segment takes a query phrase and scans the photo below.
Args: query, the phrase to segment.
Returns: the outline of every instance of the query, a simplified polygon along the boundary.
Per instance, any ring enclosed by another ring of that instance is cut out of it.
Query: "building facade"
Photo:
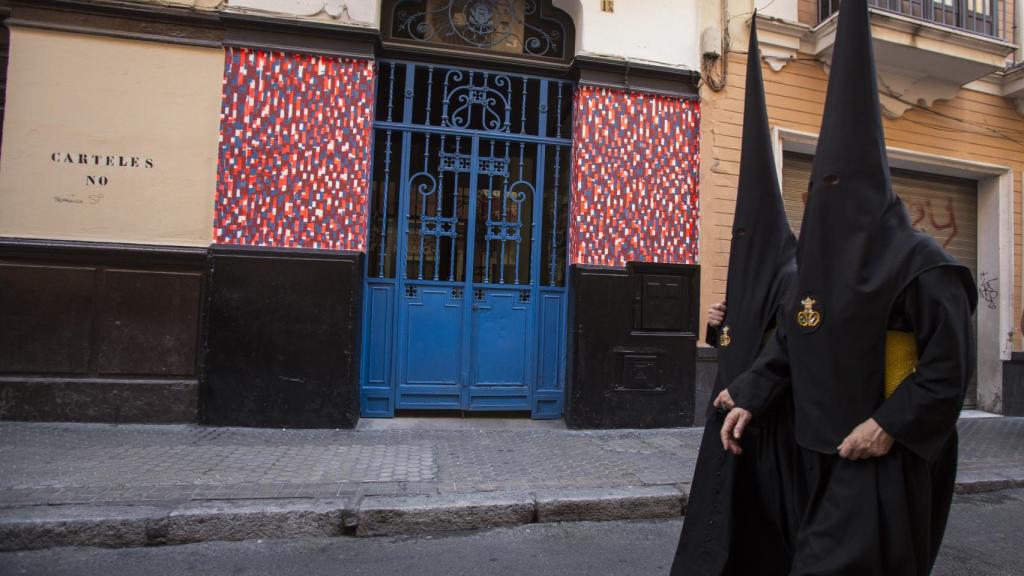
[[[564,420],[573,427],[699,425],[714,373],[714,350],[699,345],[705,305],[723,298],[740,149],[746,34],[757,3],[747,0],[95,0],[0,1],[3,102],[0,177],[0,419],[195,423],[258,426],[352,426],[360,417],[392,417],[425,411],[509,413]],[[1024,358],[1021,354],[1022,171],[1024,167],[1024,72],[1019,25],[1023,3],[1011,0],[918,3],[877,0],[872,16],[893,179],[914,220],[975,272],[982,298],[977,317],[977,379],[966,404],[997,413],[1024,414]],[[759,10],[762,62],[784,200],[797,232],[824,99],[838,3],[834,0],[774,0]]]
[[[872,0],[870,5],[884,124],[894,188],[906,205],[915,226],[929,234],[975,273],[980,299],[976,316],[977,378],[964,404],[997,413],[1024,414],[1024,393],[1019,374],[1021,298],[1021,174],[1024,169],[1024,72],[1021,47],[1022,2],[1011,0],[969,0],[965,2],[896,2]],[[791,223],[798,232],[824,101],[838,8],[837,0],[776,0],[757,13],[768,108],[775,141],[776,162]],[[702,102],[702,173],[701,234],[702,293],[709,302],[723,298],[739,157],[744,89],[742,71],[748,55],[743,52],[753,10],[762,3],[724,0],[710,3],[702,25],[714,40],[704,47]]]
[[[0,179],[0,418],[273,426],[351,426],[361,417],[391,417],[413,411],[514,412],[538,418],[562,418],[575,427],[688,425],[694,417],[695,349],[699,316],[698,221],[700,108],[697,6],[665,0],[640,3],[591,0],[136,0],[5,2],[7,80]]]

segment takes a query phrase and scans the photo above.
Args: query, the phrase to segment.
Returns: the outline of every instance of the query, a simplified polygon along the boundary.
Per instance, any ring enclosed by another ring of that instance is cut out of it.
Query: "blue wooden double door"
[[[374,122],[374,153],[364,315],[361,402],[362,416],[390,417],[398,410],[529,411],[534,418],[561,418],[564,392],[567,233],[571,138],[572,84],[555,79],[406,62],[379,63]]]

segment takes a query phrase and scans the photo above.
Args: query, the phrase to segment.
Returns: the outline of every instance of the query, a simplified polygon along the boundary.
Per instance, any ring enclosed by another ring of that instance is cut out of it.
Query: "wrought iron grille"
[[[1006,38],[1008,31],[1006,27],[1005,0],[869,0],[869,4],[874,7],[942,25],[974,33],[997,38]],[[826,20],[838,11],[841,0],[818,0],[819,22]]]
[[[376,107],[369,276],[455,283],[467,282],[494,284],[563,286],[567,227],[572,86],[569,82],[527,76],[384,60],[379,67]]]
[[[385,39],[430,44],[437,46],[505,53],[510,55],[565,60],[570,56],[565,50],[573,48],[573,29],[571,21],[565,13],[551,6],[549,0],[388,0],[384,4],[385,26]]]

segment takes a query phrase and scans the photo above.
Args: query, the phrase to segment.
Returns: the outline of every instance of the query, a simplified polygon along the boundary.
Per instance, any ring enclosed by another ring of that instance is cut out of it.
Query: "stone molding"
[[[899,118],[913,106],[930,106],[937,100],[952,99],[963,86],[984,82],[998,87],[998,95],[1017,99],[1018,111],[1024,114],[1024,71],[1003,73],[1006,59],[1017,47],[1011,42],[955,29],[871,7],[872,24],[878,70],[878,77],[883,113],[890,118]],[[827,73],[830,65],[838,17],[833,15],[815,27],[759,15],[759,32],[762,57],[776,73],[800,54],[811,55],[823,64]]]

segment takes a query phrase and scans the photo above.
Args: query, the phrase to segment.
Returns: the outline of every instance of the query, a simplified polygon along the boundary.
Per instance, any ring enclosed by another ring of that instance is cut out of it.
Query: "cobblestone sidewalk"
[[[54,504],[431,494],[546,488],[669,485],[689,480],[701,433],[699,429],[643,431],[572,431],[547,428],[491,429],[464,425],[454,430],[272,430],[167,426],[0,423],[0,505]]]
[[[453,430],[269,430],[204,427],[14,423],[0,423],[0,507],[42,504],[96,504],[247,499],[311,498],[438,494],[553,488],[587,488],[678,485],[690,482],[701,429],[573,431],[548,427],[504,429],[469,424]],[[1024,483],[1024,418],[961,419],[961,483]]]

